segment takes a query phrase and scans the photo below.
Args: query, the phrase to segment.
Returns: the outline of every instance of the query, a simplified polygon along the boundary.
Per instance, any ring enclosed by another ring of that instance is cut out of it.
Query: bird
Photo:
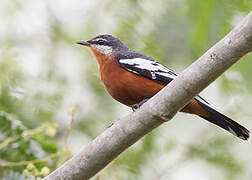
[[[177,77],[177,73],[157,61],[153,58],[142,53],[131,50],[120,39],[108,34],[101,34],[103,35],[98,35],[91,39],[86,41],[78,41],[77,44],[88,47],[98,63],[99,68],[100,78],[109,94],[116,100],[125,105],[131,107],[134,111],[141,107],[146,102],[174,79]],[[205,99],[198,95],[180,110],[182,112],[196,115],[222,128],[243,140],[248,140],[250,135],[250,131],[235,121],[214,109]]]

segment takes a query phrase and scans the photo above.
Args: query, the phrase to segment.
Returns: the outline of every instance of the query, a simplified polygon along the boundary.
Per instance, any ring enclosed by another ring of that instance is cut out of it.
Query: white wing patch
[[[151,73],[152,79],[156,79],[156,75],[158,75],[173,79],[176,77],[175,73],[173,71],[159,63],[155,61],[148,60],[148,59],[139,58],[135,58],[133,59],[120,59],[119,61],[120,63],[125,64],[141,69],[149,71]],[[136,72],[133,70],[129,70],[134,72]]]
[[[104,41],[108,41],[106,39],[102,38],[97,38],[92,41],[96,41],[96,42],[101,40]]]

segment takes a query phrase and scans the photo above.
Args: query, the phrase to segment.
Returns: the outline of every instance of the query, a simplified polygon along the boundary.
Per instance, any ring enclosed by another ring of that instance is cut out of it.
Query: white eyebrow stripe
[[[100,41],[98,40],[108,41],[106,39],[102,38],[98,38],[93,40],[94,41]]]
[[[150,71],[151,75],[152,75],[152,79],[156,79],[156,75],[160,75],[169,78],[174,79],[176,76],[174,72],[168,68],[159,63],[155,61],[148,60],[148,59],[139,58],[136,58],[132,59],[120,59],[119,61],[120,63],[125,64],[142,69],[144,69]],[[128,67],[127,69],[129,69]]]

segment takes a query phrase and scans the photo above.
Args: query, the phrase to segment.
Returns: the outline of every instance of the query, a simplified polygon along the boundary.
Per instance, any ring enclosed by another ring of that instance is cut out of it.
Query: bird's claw
[[[140,108],[139,104],[135,104],[131,106],[133,112],[134,112],[139,108]]]
[[[146,102],[150,99],[148,98],[146,99],[145,99],[138,103],[132,105],[131,107],[134,113],[137,109],[138,109]]]

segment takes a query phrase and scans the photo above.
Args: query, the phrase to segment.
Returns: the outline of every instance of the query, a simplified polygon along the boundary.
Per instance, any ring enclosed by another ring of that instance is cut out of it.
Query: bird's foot
[[[137,109],[138,109],[146,102],[150,99],[148,98],[146,99],[145,99],[138,103],[132,105],[131,107],[134,113]]]

